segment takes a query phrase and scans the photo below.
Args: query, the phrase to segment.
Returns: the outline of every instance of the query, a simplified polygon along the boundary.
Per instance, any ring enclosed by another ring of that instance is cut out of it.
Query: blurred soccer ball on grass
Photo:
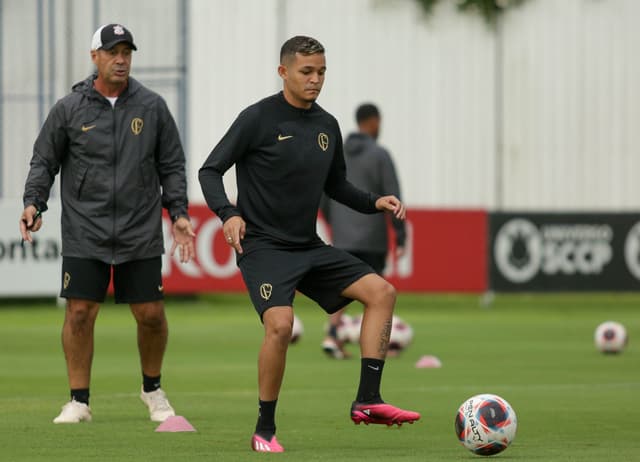
[[[304,332],[304,327],[302,321],[295,314],[293,320],[292,332],[290,342],[292,344],[294,344],[298,342],[302,336]]]
[[[602,353],[613,354],[621,353],[625,348],[628,342],[627,332],[623,325],[614,321],[606,321],[597,326],[594,336],[595,347]]]
[[[392,326],[389,343],[388,352],[390,356],[396,355],[403,351],[409,346],[413,339],[414,332],[411,326],[397,315],[394,315],[392,319]],[[337,329],[337,339],[342,342],[355,344],[359,343],[360,333],[362,318],[360,315],[353,317],[347,314],[343,314],[341,321]]]

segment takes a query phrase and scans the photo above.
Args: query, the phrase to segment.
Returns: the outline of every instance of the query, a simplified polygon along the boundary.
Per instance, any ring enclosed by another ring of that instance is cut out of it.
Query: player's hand
[[[243,251],[240,241],[244,239],[246,231],[246,222],[239,216],[232,216],[224,222],[223,231],[227,244],[233,247],[240,255]]]
[[[42,226],[42,218],[41,213],[37,210],[35,206],[29,204],[24,210],[20,218],[19,222],[20,230],[22,237],[23,241],[32,242],[31,232],[37,232]]]
[[[195,257],[194,242],[195,233],[194,232],[190,220],[185,217],[179,217],[173,224],[172,230],[173,238],[173,244],[170,253],[171,257],[174,255],[176,248],[179,248],[180,259],[181,263],[186,263]]]
[[[392,195],[380,197],[375,204],[377,210],[388,212],[393,214],[396,219],[403,220],[406,218],[406,208],[404,204],[396,197]]]

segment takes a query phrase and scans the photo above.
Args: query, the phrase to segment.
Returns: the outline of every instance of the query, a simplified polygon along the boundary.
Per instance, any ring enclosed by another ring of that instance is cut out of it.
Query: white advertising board
[[[49,205],[49,209],[43,214],[43,226],[38,232],[33,234],[33,243],[26,242],[22,245],[19,229],[19,219],[23,209],[21,200],[0,200],[0,270],[0,297],[23,296],[57,296],[60,288],[61,249],[60,226],[60,203],[51,201]]]

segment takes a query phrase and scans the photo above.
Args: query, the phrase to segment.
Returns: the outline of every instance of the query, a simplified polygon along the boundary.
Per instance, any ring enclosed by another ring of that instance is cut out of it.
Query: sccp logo
[[[494,254],[496,265],[505,278],[515,283],[524,283],[534,278],[539,271],[546,276],[562,275],[566,276],[595,275],[602,273],[613,257],[612,242],[614,233],[612,227],[605,223],[550,223],[542,224],[538,227],[528,220],[519,218],[506,222],[496,235]],[[637,251],[640,256],[640,241],[636,241]],[[640,260],[636,260],[640,274]],[[640,240],[640,225],[637,233]]]
[[[504,224],[496,236],[494,247],[494,256],[497,267],[505,278],[515,283],[527,282],[534,277],[540,268],[542,257],[542,237],[537,227],[529,221],[524,219],[513,219]]]
[[[635,278],[640,280],[640,222],[637,222],[630,230],[626,238],[624,252],[626,264],[630,272]]]

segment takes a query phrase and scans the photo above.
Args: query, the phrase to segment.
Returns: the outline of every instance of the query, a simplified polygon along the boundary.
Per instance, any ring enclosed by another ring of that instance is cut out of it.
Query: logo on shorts
[[[131,129],[134,134],[134,135],[138,135],[142,132],[143,126],[144,124],[143,119],[137,117],[133,119],[132,120],[131,125]]]
[[[158,285],[158,290],[159,292],[163,292],[163,285]]]
[[[329,138],[327,134],[321,132],[318,136],[318,144],[323,151],[327,150],[329,146]]]
[[[63,288],[66,289],[69,287],[71,276],[68,272],[65,272],[63,278]]]
[[[260,287],[260,293],[261,297],[265,300],[269,300],[271,296],[272,292],[272,285],[268,283],[263,283]]]

